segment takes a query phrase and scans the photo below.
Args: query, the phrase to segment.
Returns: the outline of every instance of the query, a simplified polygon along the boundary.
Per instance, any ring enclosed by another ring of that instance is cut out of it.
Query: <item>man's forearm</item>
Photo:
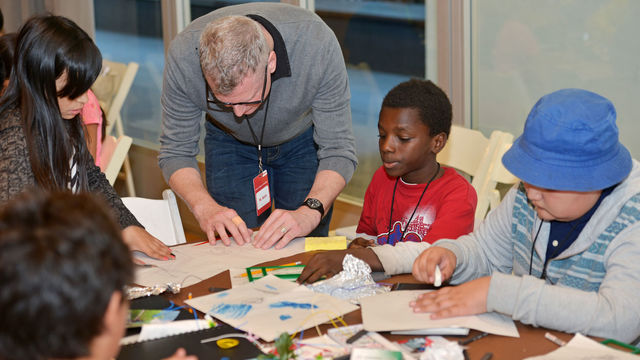
[[[204,185],[200,174],[197,170],[187,167],[175,171],[171,176],[169,180],[170,187],[184,200],[196,217],[197,217],[197,212],[199,207],[209,205],[218,205],[216,201],[211,197]]]
[[[322,170],[317,173],[312,187],[307,197],[315,198],[321,201],[325,209],[325,214],[346,185],[346,182],[340,174],[331,170]]]

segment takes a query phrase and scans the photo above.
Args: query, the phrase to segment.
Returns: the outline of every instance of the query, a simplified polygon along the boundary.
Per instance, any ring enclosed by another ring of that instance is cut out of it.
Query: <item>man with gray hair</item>
[[[163,119],[159,164],[168,183],[187,203],[211,243],[215,243],[217,233],[225,245],[230,245],[229,234],[239,245],[251,241],[252,229],[262,225],[252,242],[257,248],[282,247],[295,237],[310,235],[327,236],[334,200],[350,179],[357,164],[351,121],[349,84],[340,46],[331,29],[315,14],[295,6],[276,3],[249,3],[219,9],[195,20],[172,41],[166,60],[162,97]],[[199,152],[200,125],[203,112],[205,116],[205,162],[207,189],[203,184],[196,159]]]

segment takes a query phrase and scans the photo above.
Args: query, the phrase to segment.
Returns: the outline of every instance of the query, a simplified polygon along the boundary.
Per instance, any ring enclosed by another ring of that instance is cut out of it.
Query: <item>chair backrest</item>
[[[479,131],[453,125],[450,132],[446,145],[437,156],[437,161],[450,167],[460,170],[469,175],[475,178],[478,174],[479,167],[482,165],[482,160],[486,157],[486,153],[488,149],[489,140]]]
[[[102,145],[101,162],[105,175],[110,184],[113,186],[122,167],[132,143],[132,138],[125,135],[120,136],[117,140],[112,135],[106,135]]]
[[[476,226],[483,220],[490,206],[495,189],[498,182],[498,177],[502,176],[506,178],[505,170],[500,161],[505,144],[511,144],[514,135],[499,131],[494,131],[488,140],[480,131],[453,125],[451,129],[450,136],[444,149],[438,154],[437,159],[441,164],[460,170],[472,177],[471,184],[476,191],[478,198],[475,216],[475,222]]]
[[[138,63],[132,62],[126,64],[107,60],[103,60],[103,68],[101,73],[92,87],[92,90],[98,99],[105,113],[107,120],[105,134],[110,134],[114,126],[116,127],[116,134],[121,137],[124,133],[121,116],[121,109],[129,92],[139,67]]]
[[[136,197],[125,197],[121,199],[125,205],[150,234],[162,241],[166,245],[170,246],[185,243],[186,239],[175,195],[172,190],[167,189],[162,192],[163,199],[158,200]]]
[[[502,145],[497,152],[497,164],[493,167],[489,178],[497,184],[514,184],[520,180],[507,170],[502,163],[501,159],[505,152],[511,147],[513,139],[513,135],[506,133],[507,134]],[[499,205],[501,198],[499,191],[495,188],[495,184],[490,196],[490,200],[489,209],[495,209]]]
[[[497,130],[495,130],[491,133],[490,140],[490,148],[488,158],[485,178],[481,184],[477,184],[476,190],[478,194],[478,202],[476,212],[476,227],[484,218],[488,210],[497,207],[500,201],[500,195],[496,187],[498,183],[511,184],[518,182],[516,178],[504,168],[501,159],[504,154],[512,144],[514,136],[509,133]]]

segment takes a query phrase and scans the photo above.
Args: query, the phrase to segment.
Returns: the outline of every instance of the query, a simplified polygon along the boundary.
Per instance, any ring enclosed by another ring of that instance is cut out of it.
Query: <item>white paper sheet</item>
[[[530,357],[524,360],[612,360],[636,360],[640,359],[639,355],[635,355],[611,348],[588,338],[578,333],[565,345],[545,355]]]
[[[287,246],[279,250],[273,248],[264,250],[256,248],[250,244],[239,246],[233,240],[230,246],[226,246],[219,241],[214,247],[207,243],[200,245],[193,243],[172,247],[171,251],[176,256],[175,260],[162,261],[153,259],[143,255],[135,254],[146,263],[155,267],[136,267],[135,283],[144,286],[151,286],[170,282],[182,284],[183,287],[189,286],[216,275],[230,268],[246,268],[264,262],[274,260],[304,252],[304,238],[295,238]]]
[[[181,320],[164,323],[154,324],[147,324],[143,325],[139,334],[132,335],[122,338],[119,345],[126,345],[149,340],[157,339],[180,334],[205,329],[209,327],[208,321],[200,319],[198,320],[192,319],[194,320]]]
[[[323,294],[316,293],[303,286],[274,276],[268,275],[251,283],[221,292],[187,300],[186,303],[198,310],[204,312],[237,328],[254,334],[266,341],[273,341],[283,332],[293,334],[301,330],[306,329],[357,309],[358,307],[345,301]]]
[[[464,327],[504,336],[519,337],[519,333],[512,319],[503,315],[495,313],[488,313],[479,315],[433,320],[429,318],[430,313],[414,313],[408,304],[425,290],[406,290],[404,291],[394,291],[361,299],[362,315],[364,328],[369,331],[413,330],[431,328]]]

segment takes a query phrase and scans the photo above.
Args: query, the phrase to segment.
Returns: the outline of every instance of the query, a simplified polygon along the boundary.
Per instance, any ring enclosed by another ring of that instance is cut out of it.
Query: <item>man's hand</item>
[[[446,287],[436,291],[432,291],[421,295],[409,304],[413,309],[414,312],[431,312],[431,319],[436,319],[459,316],[472,315],[484,313],[487,311],[487,299],[491,277],[488,276],[479,278],[458,286]]]
[[[373,250],[369,248],[355,248],[357,249],[335,250],[318,253],[313,256],[303,270],[297,281],[299,283],[312,283],[324,276],[329,278],[339,273],[343,269],[342,265],[345,254],[349,254],[366,262],[372,269],[372,271],[383,271],[382,265],[379,259]]]
[[[193,212],[200,225],[201,229],[205,232],[211,245],[215,245],[216,241],[216,233],[218,234],[225,245],[229,246],[231,243],[228,233],[233,237],[237,244],[242,245],[251,241],[252,230],[248,229],[245,223],[238,215],[235,210],[225,207],[219,205],[212,202],[208,204],[194,208]]]
[[[216,231],[226,246],[231,244],[228,232],[238,244],[242,245],[251,241],[251,237],[252,231],[248,229],[243,220],[239,217],[235,211],[220,205],[213,199],[205,188],[199,172],[195,169],[187,167],[178,170],[172,174],[169,180],[169,184],[174,191],[185,201],[193,213],[201,228],[207,235],[210,244],[214,245],[216,241]]]
[[[127,226],[122,232],[123,240],[130,250],[135,250],[140,251],[151,257],[162,260],[168,260],[173,257],[169,248],[159,240],[154,237],[144,229],[138,226]]]
[[[362,248],[366,248],[374,245],[375,241],[373,240],[368,240],[364,238],[360,237],[354,239],[349,243],[348,247],[349,249]]]
[[[435,280],[435,266],[438,265],[441,271],[442,281],[449,279],[454,274],[457,259],[454,253],[447,249],[436,246],[431,246],[421,253],[414,262],[412,272],[413,276],[418,280],[422,282],[433,284]]]
[[[277,209],[270,215],[261,227],[254,240],[254,246],[258,248],[267,249],[274,245],[276,249],[280,249],[287,245],[294,238],[307,235],[317,227],[321,220],[321,216],[318,211],[311,209],[306,206],[302,206],[296,210],[292,211]]]

